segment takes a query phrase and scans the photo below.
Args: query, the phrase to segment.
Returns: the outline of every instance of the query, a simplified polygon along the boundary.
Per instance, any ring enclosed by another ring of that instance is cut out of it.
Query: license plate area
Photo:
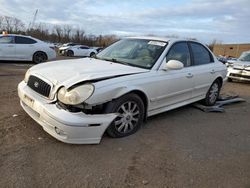
[[[30,107],[33,107],[34,102],[35,101],[26,95],[24,95],[24,103]]]

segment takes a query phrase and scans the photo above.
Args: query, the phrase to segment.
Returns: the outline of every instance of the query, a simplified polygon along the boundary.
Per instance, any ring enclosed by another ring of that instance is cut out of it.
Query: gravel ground
[[[226,113],[206,113],[194,108],[190,105],[152,117],[136,134],[122,139],[114,139],[104,136],[100,145],[71,145],[60,142],[50,136],[21,109],[17,94],[17,85],[23,78],[29,64],[21,65],[0,63],[0,187],[92,187],[180,187],[201,187],[250,188],[250,83],[225,83],[223,93],[237,94],[244,98],[246,102],[226,106]]]

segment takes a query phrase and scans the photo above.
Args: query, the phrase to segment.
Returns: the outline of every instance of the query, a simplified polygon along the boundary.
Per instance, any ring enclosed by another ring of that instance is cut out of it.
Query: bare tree
[[[62,40],[62,31],[63,33],[61,26],[59,25],[55,25],[55,27],[54,28],[58,38],[58,42],[61,42]]]
[[[21,32],[24,30],[25,27],[25,24],[20,20],[14,17],[5,16],[1,16],[0,19],[0,28],[1,30],[5,30],[9,33],[14,33],[12,32],[16,33]]]
[[[0,16],[0,32],[5,30],[9,33],[26,34],[45,41],[56,42],[74,42],[87,45],[94,46],[100,46],[104,47],[112,43],[118,39],[117,36],[113,35],[98,35],[100,36],[92,35],[87,35],[84,30],[80,28],[74,29],[73,26],[69,25],[55,25],[44,23],[40,23],[31,28],[25,28],[25,24],[20,20],[14,17],[4,16]]]
[[[0,16],[0,31],[1,31],[5,30],[3,29],[3,25],[4,17],[2,16]]]
[[[72,28],[72,26],[68,25],[63,25],[64,36],[68,41],[70,39],[70,35]]]
[[[24,29],[25,25],[22,21],[16,18],[13,18],[13,31],[16,33]]]
[[[217,44],[217,40],[216,39],[212,39],[214,40],[209,44],[208,45],[209,48],[212,52],[214,50],[214,46]]]

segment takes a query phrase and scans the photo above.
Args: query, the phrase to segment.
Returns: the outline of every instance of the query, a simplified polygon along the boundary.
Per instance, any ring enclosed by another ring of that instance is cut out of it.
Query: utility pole
[[[28,26],[29,30],[33,28],[35,23],[38,12],[38,9],[36,9],[35,14],[34,14],[32,22],[30,22],[29,27]]]

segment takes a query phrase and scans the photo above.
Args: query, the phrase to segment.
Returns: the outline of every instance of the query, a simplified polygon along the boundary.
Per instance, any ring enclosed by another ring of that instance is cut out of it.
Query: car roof
[[[0,36],[19,36],[33,38],[31,36],[18,34],[0,34]]]
[[[139,39],[154,40],[166,42],[170,42],[185,41],[191,41],[198,42],[200,41],[190,39],[180,38],[172,38],[168,37],[170,38],[165,37],[149,36],[139,36],[135,37],[126,37],[124,38],[135,39]]]

